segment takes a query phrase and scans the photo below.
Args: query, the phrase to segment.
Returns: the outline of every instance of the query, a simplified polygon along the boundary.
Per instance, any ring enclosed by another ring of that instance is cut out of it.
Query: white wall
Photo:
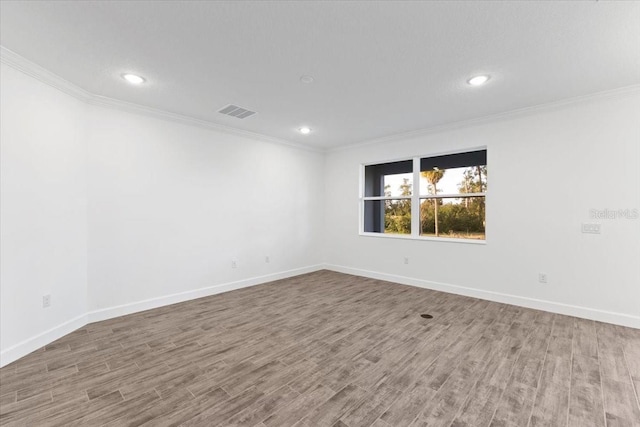
[[[636,90],[618,96],[598,98],[454,129],[330,152],[326,159],[326,242],[325,259],[331,268],[342,271],[571,314],[640,327],[640,219],[592,220],[589,209],[640,209],[640,93]],[[487,244],[481,245],[433,241],[417,241],[358,236],[358,206],[359,164],[418,155],[426,155],[479,146],[488,146]],[[581,234],[581,222],[598,222],[602,224],[602,235]],[[549,283],[544,285],[538,283],[538,272],[548,273]],[[410,257],[409,265],[403,265],[403,257]]]
[[[95,106],[90,113],[89,166],[89,273],[91,310],[115,307],[157,298],[321,264],[322,196],[324,191],[322,154],[137,115]],[[231,268],[232,257],[238,260],[237,268]]]
[[[92,104],[68,95],[3,63],[0,89],[2,118],[1,153],[2,157],[0,331],[0,367],[89,322],[321,269],[324,154],[316,152]],[[51,308],[42,308],[42,295],[51,294]],[[238,260],[237,268],[230,267],[232,258]]]
[[[640,327],[640,220],[602,220],[602,235],[581,235],[580,222],[590,222],[589,209],[640,208],[640,95],[635,91],[471,126],[323,154],[96,105],[76,99],[3,63],[1,76],[0,367],[88,322],[314,270],[326,260],[328,268]],[[375,238],[357,235],[359,164],[487,145],[490,179],[487,201],[488,240],[486,245]],[[43,310],[41,297],[51,293],[53,306]],[[550,284],[537,284],[537,272],[548,273]],[[238,268],[231,269],[231,258],[238,259]]]
[[[0,347],[3,351],[18,347],[27,353],[77,327],[78,316],[83,317],[87,308],[87,235],[86,140],[82,129],[86,107],[84,103],[3,64],[0,75],[0,108],[1,114],[0,163]],[[52,306],[43,310],[42,297],[45,293],[52,296]]]

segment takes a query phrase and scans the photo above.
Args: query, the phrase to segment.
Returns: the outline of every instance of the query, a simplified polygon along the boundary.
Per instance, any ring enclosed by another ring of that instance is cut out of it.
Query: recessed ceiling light
[[[132,84],[137,85],[141,84],[145,82],[145,80],[143,77],[133,74],[123,74],[122,77],[127,81]]]
[[[490,75],[480,75],[470,78],[467,82],[468,84],[474,86],[479,86],[484,84],[490,79]]]
[[[300,81],[303,83],[308,84],[313,83],[314,79],[312,76],[308,75],[304,75],[300,77]]]
[[[302,127],[298,129],[300,133],[305,135],[310,133],[311,131],[312,130],[308,127]]]

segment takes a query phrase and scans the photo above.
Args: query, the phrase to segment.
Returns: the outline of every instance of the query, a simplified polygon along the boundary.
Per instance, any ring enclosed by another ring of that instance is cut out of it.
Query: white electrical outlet
[[[539,273],[538,275],[538,279],[539,283],[544,283],[544,284],[548,283],[548,278],[546,273]]]
[[[601,224],[597,223],[582,223],[582,233],[593,234],[600,234],[601,232]]]
[[[238,267],[238,261],[236,259],[232,259],[231,262],[231,266],[234,270],[235,269]]]
[[[51,303],[51,295],[49,294],[45,294],[47,295],[43,295],[42,300],[42,306],[43,308],[47,308],[50,307]]]
[[[265,263],[270,263],[270,258],[269,256],[265,256]]]
[[[409,264],[409,259],[408,257],[404,257],[404,264]]]

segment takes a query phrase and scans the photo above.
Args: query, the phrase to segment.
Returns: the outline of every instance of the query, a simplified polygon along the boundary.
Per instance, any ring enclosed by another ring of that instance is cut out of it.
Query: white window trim
[[[364,163],[360,165],[359,184],[359,235],[366,237],[389,238],[394,239],[415,240],[486,245],[487,241],[487,225],[485,225],[485,239],[469,239],[442,237],[420,236],[420,199],[485,197],[485,206],[488,205],[488,190],[483,193],[448,194],[430,195],[420,195],[420,159],[424,158],[482,150],[487,150],[486,146],[441,153],[408,157],[398,159]],[[367,166],[399,161],[408,161],[413,160],[413,173],[412,196],[397,196],[387,197],[383,196],[367,197],[364,196],[365,168]],[[400,234],[368,232],[364,232],[364,207],[365,201],[380,200],[406,200],[411,199],[411,234]],[[485,223],[488,224],[485,213]]]

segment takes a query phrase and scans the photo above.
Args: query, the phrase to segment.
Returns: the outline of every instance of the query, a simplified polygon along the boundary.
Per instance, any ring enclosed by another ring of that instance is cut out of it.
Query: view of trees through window
[[[413,173],[406,170],[406,165],[398,166],[401,162],[396,162],[393,167],[387,166],[389,173],[385,173],[384,165],[375,165],[379,175],[370,174],[375,177],[368,182],[377,182],[375,176],[380,176],[380,181],[383,192],[370,193],[373,197],[365,198],[365,219],[372,216],[372,211],[377,210],[384,211],[378,229],[365,223],[365,231],[406,235],[412,235],[412,203],[419,203],[419,221],[413,221],[414,226],[419,223],[418,236],[485,240],[485,194],[487,190],[487,164],[474,164],[468,166],[444,168],[432,167],[420,171],[419,194],[414,196]],[[405,168],[401,173],[397,173],[401,166]],[[486,150],[484,156],[483,162],[486,163]],[[460,166],[450,161],[455,166]],[[431,166],[433,162],[426,164]]]

